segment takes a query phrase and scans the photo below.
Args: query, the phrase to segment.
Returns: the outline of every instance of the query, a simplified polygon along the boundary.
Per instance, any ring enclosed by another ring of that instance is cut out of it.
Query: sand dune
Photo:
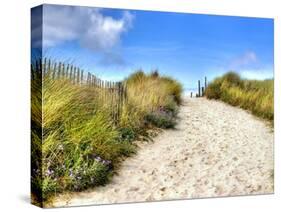
[[[212,197],[255,194],[273,193],[273,136],[272,128],[263,121],[253,116],[244,110],[227,105],[221,102],[208,100],[204,98],[194,98],[186,100],[180,109],[178,126],[173,130],[165,130],[156,137],[153,142],[145,143],[140,143],[140,147],[136,155],[125,160],[122,165],[117,175],[113,177],[112,181],[104,187],[98,187],[89,191],[59,195],[54,200],[54,206],[62,206],[115,203],[190,198]]]

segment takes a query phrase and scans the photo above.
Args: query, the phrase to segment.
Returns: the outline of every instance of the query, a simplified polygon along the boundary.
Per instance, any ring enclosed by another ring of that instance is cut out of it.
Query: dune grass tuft
[[[175,124],[175,118],[177,113],[178,105],[181,103],[182,85],[174,79],[166,76],[161,76],[156,70],[146,75],[141,69],[128,77],[125,81],[127,86],[127,90],[128,100],[125,109],[121,124],[129,126],[133,123],[133,127],[137,130],[152,125],[157,127],[164,128],[173,127]],[[166,124],[158,124],[161,122]]]
[[[221,77],[217,78],[212,82],[211,82],[206,90],[206,97],[210,99],[219,99],[232,105],[237,106],[250,111],[255,115],[262,118],[269,120],[273,123],[274,115],[274,79],[262,80],[250,80],[242,79],[237,73],[233,72],[229,72]]]

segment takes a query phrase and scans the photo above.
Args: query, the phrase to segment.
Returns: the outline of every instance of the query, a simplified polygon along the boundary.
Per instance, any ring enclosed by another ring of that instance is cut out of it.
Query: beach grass
[[[218,99],[230,104],[234,106],[238,106],[246,110],[251,111],[255,115],[264,119],[271,121],[273,124],[274,116],[274,79],[258,80],[250,80],[241,78],[237,73],[233,72],[229,72],[221,77],[217,78],[209,84],[206,90],[206,97],[210,99]]]
[[[31,83],[32,96],[32,192],[39,202],[48,200],[55,194],[68,191],[79,191],[107,183],[115,168],[122,159],[136,152],[136,147],[132,141],[137,140],[139,136],[147,135],[146,130],[154,128],[169,128],[175,126],[177,109],[181,101],[182,86],[177,81],[169,77],[161,76],[156,72],[146,74],[142,71],[137,71],[125,79],[127,97],[122,109],[118,123],[114,123],[111,114],[111,103],[101,98],[99,92],[106,92],[106,91],[85,85],[77,85],[66,79],[58,79],[54,80],[47,76],[43,78],[43,82],[38,79],[33,79]]]

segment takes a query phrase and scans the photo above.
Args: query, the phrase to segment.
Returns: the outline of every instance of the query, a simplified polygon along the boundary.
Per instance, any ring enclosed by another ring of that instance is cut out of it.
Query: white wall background
[[[277,211],[281,204],[281,176],[280,172],[281,168],[281,161],[280,111],[281,107],[280,100],[281,52],[281,5],[278,0],[168,0],[91,0],[47,0],[43,1],[39,0],[9,0],[1,1],[0,12],[0,24],[1,28],[0,37],[0,94],[0,183],[0,211],[35,211],[39,209],[29,204],[30,140],[29,141],[30,115],[30,105],[29,101],[30,95],[29,79],[30,55],[30,8],[41,3],[51,3],[92,6],[135,9],[144,9],[166,11],[176,11],[196,13],[213,14],[270,17],[275,18],[275,195],[221,198],[145,203],[69,208],[70,211],[110,211],[114,210],[126,212],[155,210],[170,211],[236,211],[246,210],[258,212],[259,211]],[[54,209],[53,211],[64,210],[62,209]]]

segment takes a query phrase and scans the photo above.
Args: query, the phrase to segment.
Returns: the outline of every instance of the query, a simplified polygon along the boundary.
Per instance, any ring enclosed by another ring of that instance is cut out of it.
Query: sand
[[[243,110],[218,101],[208,100],[204,98],[187,98],[180,109],[177,129],[165,130],[156,137],[153,142],[145,143],[139,143],[139,148],[137,154],[125,160],[118,171],[109,184],[83,192],[71,193],[60,195],[54,199],[53,206],[65,206],[114,203],[135,202],[175,199],[200,198],[273,193],[273,148],[274,134],[271,126],[264,121],[257,118]]]

